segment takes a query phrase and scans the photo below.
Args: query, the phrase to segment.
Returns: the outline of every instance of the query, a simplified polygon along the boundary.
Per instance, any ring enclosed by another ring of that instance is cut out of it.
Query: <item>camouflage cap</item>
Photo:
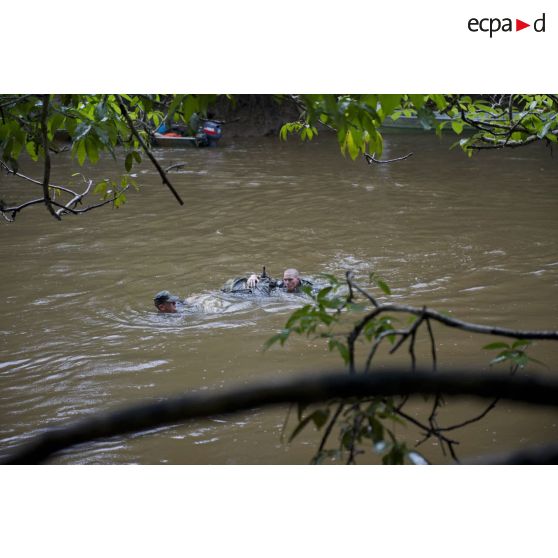
[[[168,302],[177,302],[179,301],[179,297],[173,295],[169,292],[170,291],[165,290],[158,292],[154,297],[154,302],[157,304],[162,304]]]

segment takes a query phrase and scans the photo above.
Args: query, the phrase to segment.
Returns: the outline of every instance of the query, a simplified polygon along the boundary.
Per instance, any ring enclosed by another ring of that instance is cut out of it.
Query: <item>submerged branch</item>
[[[387,164],[404,160],[410,157],[415,153],[411,152],[407,154],[407,155],[387,160],[380,160],[375,158],[375,152],[371,155],[365,151],[364,156],[368,164]]]
[[[165,172],[168,172],[175,169],[179,169],[183,167],[188,165],[188,163],[184,162],[180,163],[176,163],[169,166],[165,169]]]

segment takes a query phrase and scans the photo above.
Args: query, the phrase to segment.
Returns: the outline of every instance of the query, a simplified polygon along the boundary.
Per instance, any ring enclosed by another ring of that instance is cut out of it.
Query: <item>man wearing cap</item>
[[[159,313],[176,313],[177,309],[176,304],[180,300],[178,296],[171,295],[169,291],[164,290],[157,293],[154,298],[154,303]]]

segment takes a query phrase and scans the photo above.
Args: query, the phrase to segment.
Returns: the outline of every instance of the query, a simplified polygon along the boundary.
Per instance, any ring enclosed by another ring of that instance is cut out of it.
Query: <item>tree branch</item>
[[[55,212],[50,199],[49,186],[51,167],[50,153],[49,149],[48,132],[47,122],[50,97],[49,93],[42,96],[43,100],[41,119],[41,129],[42,143],[44,154],[44,171],[42,187],[43,186],[44,201],[47,208],[53,217],[60,221],[61,217]]]
[[[318,455],[322,452],[334,426],[345,405],[344,403],[339,403],[335,412],[333,416],[329,422],[325,430],[323,435],[316,455]]]
[[[99,203],[78,210],[74,208],[86,194],[87,195],[94,181],[90,180],[87,189],[81,194],[75,194],[75,197],[66,204],[58,203],[51,199],[50,202],[53,207],[58,207],[57,215],[60,216],[66,213],[71,213],[75,215],[81,214],[114,202],[120,197],[129,189],[129,184],[111,198]],[[14,221],[17,213],[26,207],[45,202],[44,198],[37,198],[39,199],[32,200],[15,207],[6,207],[0,206],[0,212],[9,223]],[[11,213],[11,218],[6,215],[6,213]]]
[[[371,155],[365,151],[364,156],[368,164],[387,164],[404,160],[410,157],[415,153],[411,152],[404,156],[391,159],[387,160],[379,160],[375,158],[375,153]]]
[[[425,318],[439,322],[447,326],[474,333],[493,335],[521,339],[554,340],[558,340],[558,331],[539,331],[517,330],[506,328],[479,325],[452,318],[438,312],[428,309],[390,303],[385,303],[374,309],[368,314],[355,326],[354,330],[358,336],[367,323],[382,313],[388,312],[407,313],[419,316],[424,315]]]
[[[143,139],[137,131],[132,121],[120,95],[116,95],[118,105],[126,121],[131,132],[136,138],[158,172],[163,182],[170,190],[180,205],[185,205],[178,193],[168,179],[167,175],[149,149]]]
[[[74,445],[103,438],[148,430],[157,427],[179,423],[190,420],[252,409],[293,403],[306,404],[371,396],[390,396],[412,394],[443,394],[454,397],[471,396],[485,398],[499,397],[507,400],[531,404],[558,407],[558,381],[547,376],[511,377],[493,373],[473,373],[461,371],[449,371],[438,373],[417,371],[411,372],[394,369],[380,373],[348,375],[344,372],[329,373],[318,376],[310,372],[298,377],[256,383],[248,387],[189,393],[162,401],[139,404],[105,414],[100,414],[60,427],[49,429],[18,448],[0,462],[7,464],[40,463],[55,453]]]
[[[5,162],[0,160],[0,165],[5,169],[8,174],[13,174],[13,175],[38,185],[43,186],[43,182],[36,180],[10,168]],[[77,195],[76,192],[68,188],[51,184],[49,184],[49,187],[58,190],[62,191],[74,196]]]

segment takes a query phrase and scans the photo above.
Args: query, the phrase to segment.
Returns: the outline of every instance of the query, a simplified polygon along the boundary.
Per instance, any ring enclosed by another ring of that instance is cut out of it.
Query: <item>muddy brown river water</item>
[[[162,185],[153,168],[144,163],[137,171],[141,191],[130,194],[127,204],[119,210],[101,209],[56,223],[41,206],[22,211],[14,224],[0,223],[1,290],[0,345],[0,456],[42,429],[130,403],[190,390],[223,389],[266,377],[283,377],[305,370],[329,369],[340,361],[318,340],[299,338],[265,352],[262,344],[282,326],[301,299],[229,300],[218,291],[228,278],[265,267],[277,277],[285,267],[298,267],[306,277],[327,273],[340,275],[350,268],[366,286],[369,272],[379,272],[392,288],[394,301],[446,311],[463,320],[520,329],[558,329],[558,159],[542,147],[467,156],[449,148],[451,138],[438,139],[422,133],[391,133],[385,137],[387,159],[413,151],[415,156],[397,164],[368,166],[365,162],[343,159],[335,142],[323,137],[309,144],[274,139],[226,139],[217,149],[155,150],[164,165],[183,161],[188,164],[171,178],[186,203],[182,208]],[[289,445],[280,438],[286,409],[259,410],[84,444],[54,457],[53,463],[293,464],[309,462],[320,437],[310,430]],[[484,420],[460,431],[458,454],[463,457],[506,450],[557,439],[558,411],[502,404]],[[480,348],[493,339],[438,328],[439,365],[486,367],[491,355]],[[178,316],[156,315],[151,297],[161,289],[196,298],[199,310]],[[477,402],[464,401],[446,406],[442,421],[473,414],[481,408]],[[558,344],[538,342],[532,354],[555,371]],[[78,168],[65,153],[54,172],[53,182],[64,183]],[[83,173],[100,178],[118,171],[117,164],[108,158]],[[433,462],[447,462],[434,441],[420,447]],[[7,201],[18,201],[6,178],[0,176],[0,192]],[[412,443],[420,437],[409,427],[396,429]],[[377,462],[369,449],[362,462]],[[420,414],[420,401],[410,407]],[[38,175],[28,163],[24,169]],[[545,371],[534,365],[529,371]]]

